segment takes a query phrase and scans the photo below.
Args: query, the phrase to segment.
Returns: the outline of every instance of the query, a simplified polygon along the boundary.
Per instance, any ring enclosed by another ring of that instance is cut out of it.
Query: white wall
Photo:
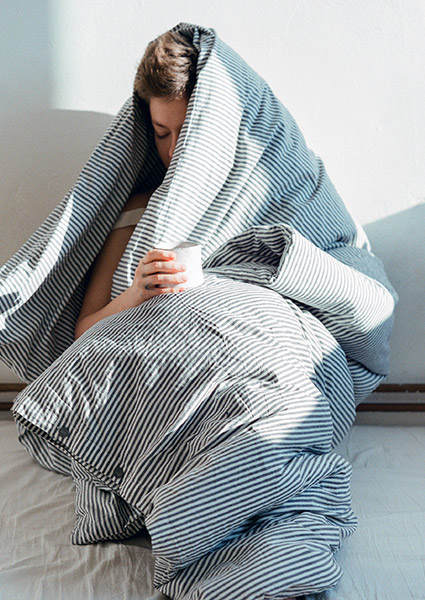
[[[400,297],[392,345],[392,364],[389,382],[414,383],[425,382],[425,262],[423,249],[425,214],[425,81],[423,68],[425,52],[425,3],[421,0],[223,0],[217,1],[139,0],[0,0],[1,21],[0,44],[1,93],[0,132],[1,171],[0,182],[0,265],[20,247],[66,193],[110,121],[131,93],[134,72],[148,42],[182,20],[210,27],[264,77],[297,120],[310,147],[323,158],[329,174],[352,214],[364,225],[376,254],[383,260]],[[6,368],[1,368],[0,381],[18,381]]]

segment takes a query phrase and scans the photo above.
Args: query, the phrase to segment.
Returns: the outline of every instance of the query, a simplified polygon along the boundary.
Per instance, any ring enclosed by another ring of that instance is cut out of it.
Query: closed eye
[[[158,139],[162,139],[166,138],[169,134],[168,133],[164,135],[159,135],[157,132],[156,135]]]

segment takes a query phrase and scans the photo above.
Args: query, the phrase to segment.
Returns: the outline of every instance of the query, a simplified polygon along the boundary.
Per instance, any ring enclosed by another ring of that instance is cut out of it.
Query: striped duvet
[[[357,519],[351,508],[349,462],[332,451],[353,424],[355,408],[388,374],[389,342],[397,296],[360,226],[354,222],[330,181],[321,160],[308,148],[294,120],[262,79],[210,29],[182,22],[174,28],[188,34],[200,50],[197,81],[173,158],[165,174],[155,149],[146,106],[135,95],[125,103],[85,166],[74,187],[27,242],[0,270],[0,358],[29,384],[17,397],[12,408],[21,442],[40,465],[72,477],[76,485],[76,518],[70,541],[77,545],[129,537],[146,526],[155,558],[155,588],[175,599],[258,599],[317,593],[336,585],[343,573],[334,556],[344,538],[355,532]],[[100,321],[74,341],[74,329],[92,264],[130,193],[159,185],[132,236],[114,275],[111,300],[129,286],[139,259],[163,239],[202,243],[205,281],[201,287],[157,297]]]

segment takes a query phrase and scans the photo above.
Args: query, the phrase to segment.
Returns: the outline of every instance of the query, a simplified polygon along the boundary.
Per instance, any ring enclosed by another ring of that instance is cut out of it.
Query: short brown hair
[[[134,89],[142,99],[147,100],[151,97],[168,97],[175,99],[185,96],[189,97],[194,87],[196,79],[196,67],[198,55],[198,51],[187,37],[174,31],[168,31],[149,43],[137,70],[134,83]]]

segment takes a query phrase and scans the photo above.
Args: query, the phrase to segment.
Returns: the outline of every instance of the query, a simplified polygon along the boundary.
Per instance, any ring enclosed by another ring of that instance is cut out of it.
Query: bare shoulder
[[[138,208],[146,208],[149,200],[151,196],[155,190],[155,188],[150,190],[130,196],[123,208],[123,211],[127,211],[132,210]]]

